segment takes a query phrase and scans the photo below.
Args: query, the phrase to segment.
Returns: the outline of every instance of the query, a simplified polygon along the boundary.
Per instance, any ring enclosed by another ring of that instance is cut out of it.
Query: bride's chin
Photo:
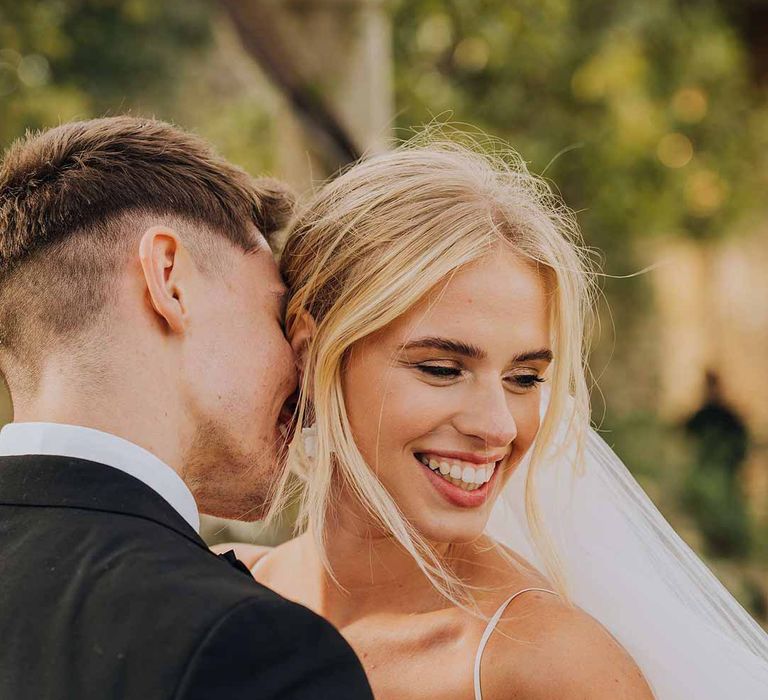
[[[448,546],[469,544],[475,541],[484,534],[487,523],[487,519],[479,509],[472,512],[447,512],[442,508],[433,510],[428,507],[423,508],[417,508],[418,515],[410,520],[417,533],[437,549]]]

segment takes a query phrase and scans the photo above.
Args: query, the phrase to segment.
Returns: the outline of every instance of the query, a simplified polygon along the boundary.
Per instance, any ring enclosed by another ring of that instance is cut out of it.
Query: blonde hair
[[[281,258],[281,270],[291,292],[286,315],[289,329],[302,312],[309,312],[316,322],[316,333],[308,352],[298,416],[298,430],[316,420],[316,455],[309,466],[300,439],[294,440],[289,461],[300,485],[298,529],[310,527],[323,554],[323,534],[335,478],[351,489],[373,518],[411,554],[432,584],[454,603],[464,606],[473,598],[431,547],[410,524],[357,449],[345,408],[342,381],[345,360],[355,344],[396,320],[451,274],[489,253],[501,240],[538,267],[549,289],[554,360],[551,370],[552,395],[534,446],[525,491],[526,514],[532,532],[543,555],[548,576],[565,595],[558,559],[540,523],[533,476],[564,422],[580,444],[589,421],[589,400],[585,369],[585,329],[591,306],[592,275],[574,218],[542,179],[531,175],[518,155],[507,150],[489,155],[473,140],[461,134],[448,140],[421,137],[383,154],[363,159],[320,190],[291,227]],[[291,493],[287,475],[279,484],[273,512],[282,508]]]

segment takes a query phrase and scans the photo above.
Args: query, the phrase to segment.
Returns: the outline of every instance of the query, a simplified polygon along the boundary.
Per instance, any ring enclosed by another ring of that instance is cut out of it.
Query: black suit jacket
[[[175,700],[229,699],[246,700],[369,700],[373,697],[358,659],[337,631],[325,620],[256,583],[244,568],[212,553],[185,520],[158,494],[138,480],[114,468],[84,460],[46,456],[0,457],[0,700],[84,700],[88,699]]]

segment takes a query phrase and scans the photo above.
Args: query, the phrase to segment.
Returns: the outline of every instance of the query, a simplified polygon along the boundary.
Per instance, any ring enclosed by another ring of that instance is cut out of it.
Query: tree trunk
[[[259,64],[285,98],[277,122],[279,135],[277,144],[279,175],[303,190],[314,182],[324,179],[366,152],[383,150],[389,145],[393,115],[391,37],[388,13],[383,0],[221,0],[234,23],[244,47]]]

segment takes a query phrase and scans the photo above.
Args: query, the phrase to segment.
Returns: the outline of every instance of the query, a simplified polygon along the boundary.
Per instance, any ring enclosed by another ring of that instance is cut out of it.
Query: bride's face
[[[510,251],[500,248],[483,260],[459,271],[394,323],[353,347],[344,375],[344,396],[358,449],[411,523],[429,541],[446,543],[471,541],[483,533],[492,505],[517,464],[529,448],[539,428],[540,382],[551,360],[546,290],[537,270]]]

